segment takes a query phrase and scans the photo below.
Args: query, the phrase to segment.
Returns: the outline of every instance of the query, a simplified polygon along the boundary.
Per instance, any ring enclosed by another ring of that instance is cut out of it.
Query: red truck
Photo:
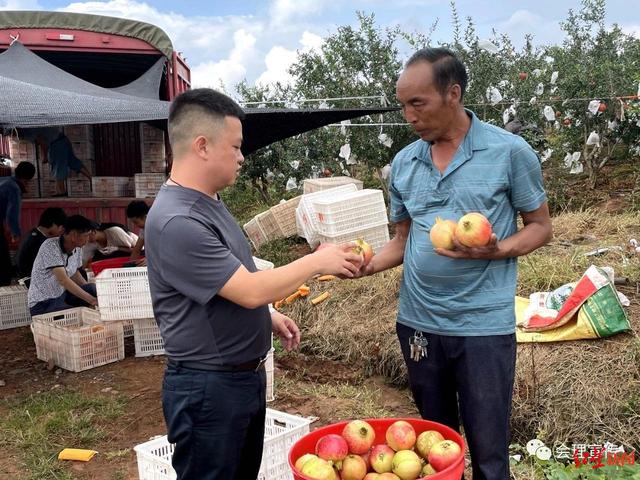
[[[99,87],[116,90],[131,85],[158,63],[164,63],[155,100],[170,100],[190,87],[190,71],[184,59],[175,51],[169,38],[159,27],[142,22],[118,18],[61,12],[27,11],[0,11],[0,54],[7,51],[17,41],[41,59],[71,75]],[[65,126],[65,133],[72,140],[74,151],[96,178],[132,177],[136,174],[166,172],[166,140],[163,130],[141,122],[110,122]],[[134,193],[123,198],[101,198],[91,191],[91,185],[81,184],[84,179],[68,179],[75,185],[68,184],[69,198],[51,198],[50,180],[44,153],[37,143],[19,136],[19,129],[12,134],[0,136],[0,156],[10,157],[15,163],[25,160],[35,163],[38,169],[38,176],[29,187],[29,197],[23,201],[21,222],[23,231],[28,231],[36,225],[43,209],[50,206],[61,206],[69,214],[80,213],[100,222],[108,221],[126,223],[124,210]]]

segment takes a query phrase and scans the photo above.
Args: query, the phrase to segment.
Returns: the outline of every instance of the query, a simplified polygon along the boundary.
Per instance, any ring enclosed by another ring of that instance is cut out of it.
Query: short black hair
[[[15,170],[15,177],[21,180],[31,180],[35,176],[36,170],[35,166],[31,163],[27,161],[21,161],[17,166]]]
[[[245,117],[244,110],[232,99],[223,93],[207,88],[199,88],[186,91],[177,96],[172,102],[169,113],[168,122],[168,131],[170,144],[173,146],[180,143],[188,135],[192,133],[192,125],[189,125],[189,117],[192,116],[204,115],[221,122],[227,116],[235,117],[242,121]]]
[[[141,218],[147,215],[149,211],[149,207],[145,201],[139,200],[134,200],[127,205],[126,211],[126,215],[128,219],[135,218]]]
[[[67,219],[66,214],[62,208],[56,207],[49,207],[42,212],[38,225],[47,228],[51,228],[54,224],[60,226],[64,226]]]
[[[418,62],[426,62],[433,65],[433,70],[434,82],[439,93],[444,96],[448,88],[453,85],[458,84],[461,90],[461,101],[463,97],[468,83],[468,77],[466,69],[464,65],[456,55],[449,49],[440,47],[436,48],[428,47],[417,51],[410,57],[406,64],[406,68]]]
[[[231,116],[243,120],[245,116],[244,110],[232,99],[225,94],[209,88],[199,88],[185,91],[176,97],[173,101],[170,108],[168,121],[170,125],[187,110],[191,106],[198,108],[213,116],[220,117]]]
[[[96,230],[98,225],[96,223],[81,215],[70,215],[66,220],[64,224],[64,229],[65,233],[69,233],[72,231],[76,231],[80,233],[85,233],[94,230]]]

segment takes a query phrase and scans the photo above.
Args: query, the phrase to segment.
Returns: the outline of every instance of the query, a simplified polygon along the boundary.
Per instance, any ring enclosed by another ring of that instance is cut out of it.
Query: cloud
[[[640,24],[632,24],[628,25],[620,24],[619,26],[623,33],[633,36],[636,38],[640,39]]]
[[[521,45],[526,34],[533,34],[536,44],[547,44],[560,42],[564,36],[561,30],[557,20],[549,20],[538,14],[525,9],[521,9],[516,11],[505,21],[495,25],[498,32],[507,34],[516,46]]]
[[[293,78],[288,71],[291,66],[296,60],[298,56],[298,52],[306,53],[312,50],[319,50],[324,40],[319,36],[305,30],[298,41],[301,47],[296,51],[280,46],[273,47],[267,54],[264,61],[267,69],[257,78],[256,83],[265,86],[271,83],[279,82],[283,84],[288,84],[292,82]]]
[[[0,10],[41,10],[42,8],[37,0],[5,0],[0,2]]]
[[[256,42],[256,38],[251,34],[242,28],[234,33],[234,45],[228,57],[218,61],[213,61],[203,62],[197,65],[192,68],[192,84],[196,87],[205,87],[220,88],[221,84],[229,93],[233,86],[246,78],[247,74],[247,69],[245,65],[251,62]]]
[[[327,0],[315,0],[311,1],[307,0],[274,0],[269,9],[269,13],[271,22],[274,26],[281,25],[285,25],[289,23],[294,19],[299,19],[308,17],[319,13],[331,2]]]

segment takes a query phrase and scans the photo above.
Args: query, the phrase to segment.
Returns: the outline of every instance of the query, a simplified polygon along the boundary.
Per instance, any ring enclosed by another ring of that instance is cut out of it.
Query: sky
[[[356,12],[373,13],[380,28],[398,26],[406,32],[427,31],[436,20],[439,24],[432,38],[435,42],[452,40],[450,2],[439,0],[151,0],[68,1],[57,0],[0,0],[0,10],[55,10],[116,16],[148,22],[162,28],[170,37],[176,50],[182,53],[191,69],[193,86],[223,87],[233,94],[235,84],[245,79],[250,85],[292,81],[287,69],[296,59],[298,53],[320,48],[324,39],[344,25],[357,25]],[[456,0],[456,7],[461,18],[472,17],[480,38],[490,38],[493,30],[508,34],[517,46],[521,44],[525,34],[530,33],[538,44],[561,43],[563,38],[559,23],[565,19],[570,8],[578,9],[580,0]],[[617,23],[626,32],[640,37],[640,11],[628,6],[640,0],[607,0],[606,25]]]

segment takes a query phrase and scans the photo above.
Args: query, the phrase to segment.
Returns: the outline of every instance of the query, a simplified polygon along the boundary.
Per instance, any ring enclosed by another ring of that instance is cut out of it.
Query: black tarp
[[[106,89],[82,80],[47,62],[16,41],[12,46],[0,55],[0,129],[6,131],[16,128],[31,128],[66,125],[111,123],[137,121],[147,121],[166,129],[170,102],[158,100],[158,89],[165,62],[160,60],[146,73],[130,84],[113,89]],[[388,108],[341,109],[280,109],[254,108],[245,110],[246,114],[243,130],[244,138],[243,153],[248,154],[271,143],[332,123],[367,115],[395,110]]]

